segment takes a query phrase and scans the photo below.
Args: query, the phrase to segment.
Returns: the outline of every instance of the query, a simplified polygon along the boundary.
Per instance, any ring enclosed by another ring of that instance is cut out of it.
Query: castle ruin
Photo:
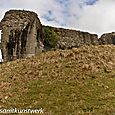
[[[58,42],[57,40],[56,47],[54,48],[65,49],[69,49],[75,47],[79,47],[83,45],[98,45],[111,44],[115,44],[115,34],[114,32],[112,33],[102,35],[98,40],[98,36],[95,34],[91,34],[87,32],[83,32],[74,30],[58,28],[52,27],[42,26],[37,14],[31,11],[17,10],[11,10],[7,12],[6,11],[4,18],[1,20],[0,25],[1,35],[1,39],[0,48],[2,52],[2,57],[4,61],[5,62],[17,59],[30,57],[36,55],[40,53],[44,50],[44,30],[45,28],[49,28],[55,32],[57,36]]]

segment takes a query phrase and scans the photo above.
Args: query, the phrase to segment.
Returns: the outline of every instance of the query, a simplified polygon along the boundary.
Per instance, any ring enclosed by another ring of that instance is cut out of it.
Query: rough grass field
[[[115,45],[106,45],[104,46],[86,46],[79,48],[74,48],[70,50],[65,50],[51,51],[43,53],[35,57],[5,63],[0,65],[0,108],[43,108],[44,112],[44,115],[115,115]]]

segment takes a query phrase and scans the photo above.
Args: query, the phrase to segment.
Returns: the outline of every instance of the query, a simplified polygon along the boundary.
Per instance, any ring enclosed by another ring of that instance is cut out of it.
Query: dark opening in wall
[[[8,60],[13,60],[13,49],[15,46],[14,47],[15,43],[13,42],[15,42],[13,34],[13,30],[11,30],[10,33],[9,38],[9,42],[8,42],[6,47],[8,52],[8,58],[7,56]]]
[[[0,30],[0,63],[4,62],[3,61],[1,48],[2,47],[1,44],[1,40],[2,30]]]
[[[21,53],[21,58],[23,58],[26,52],[26,45],[28,32],[29,24],[28,24],[25,29],[23,29],[21,37],[21,50],[20,55]]]

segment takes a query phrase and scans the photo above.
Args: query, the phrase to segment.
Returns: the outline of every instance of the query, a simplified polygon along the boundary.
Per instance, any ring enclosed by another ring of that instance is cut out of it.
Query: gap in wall
[[[0,50],[0,62],[3,62],[1,49]],[[1,43],[1,38],[2,30],[0,30],[0,45]]]

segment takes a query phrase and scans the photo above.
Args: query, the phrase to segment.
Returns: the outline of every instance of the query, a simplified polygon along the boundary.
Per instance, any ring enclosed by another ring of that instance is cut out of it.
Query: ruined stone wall
[[[5,15],[0,24],[0,28],[2,31],[2,41],[1,39],[2,45],[2,53],[4,61],[8,61],[20,58],[24,58],[32,56],[39,53],[43,48],[42,39],[42,26],[39,19],[38,18],[36,13],[28,11],[18,10],[11,10],[7,12],[6,11]]]
[[[106,34],[103,34],[98,40],[98,36],[95,34],[91,34],[87,32],[83,32],[74,30],[59,28],[52,27],[46,26],[42,26],[38,17],[36,13],[30,11],[18,10],[11,10],[7,12],[6,12],[4,17],[0,23],[0,30],[2,30],[2,38],[1,42],[0,47],[2,50],[3,61],[9,61],[20,58],[24,58],[32,56],[38,54],[44,50],[45,48],[44,44],[45,38],[44,34],[45,35],[44,31],[45,29],[49,29],[53,31],[56,35],[57,40],[56,43],[55,48],[64,49],[70,49],[74,47],[79,47],[83,45],[95,45],[114,44],[115,46],[115,32]]]
[[[99,39],[99,44],[101,45],[114,44],[115,46],[115,32],[111,32],[113,33],[107,33],[102,35]]]
[[[74,47],[79,47],[83,45],[92,45],[90,44],[94,45],[98,45],[99,44],[98,41],[98,36],[95,34],[91,34],[87,32],[83,32],[74,30],[59,28],[51,27],[47,26],[43,26],[43,29],[48,28],[52,30],[56,33],[58,41],[57,44],[56,48],[64,49],[68,49]]]
[[[44,33],[44,29],[47,28],[48,28],[55,32],[57,36],[57,40],[58,39],[56,48],[63,49],[71,49],[73,47],[79,47],[83,45],[107,45],[111,44],[115,45],[115,32],[109,33],[107,33],[103,34],[99,39],[98,36],[95,34],[91,34],[87,32],[78,31],[74,30],[59,28],[51,27],[47,26],[43,26],[43,31]]]

